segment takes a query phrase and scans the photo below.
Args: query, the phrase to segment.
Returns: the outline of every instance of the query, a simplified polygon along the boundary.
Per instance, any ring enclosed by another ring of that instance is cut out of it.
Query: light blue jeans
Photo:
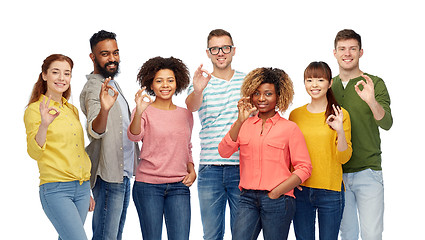
[[[131,188],[129,177],[123,177],[123,183],[110,183],[103,180],[99,177],[97,177],[96,184],[92,191],[94,199],[96,203],[92,221],[93,235],[93,240],[121,240],[128,206],[129,205]]]
[[[346,188],[345,199],[346,199],[342,222],[341,221],[340,235],[342,240],[357,240],[359,236],[359,221],[361,237],[364,240],[382,240],[384,207],[384,189],[382,171],[376,171],[368,169],[362,171],[353,173],[344,173],[343,178]]]
[[[234,223],[236,216],[237,208],[241,193],[238,187],[240,178],[239,165],[222,165],[218,166],[214,165],[199,165],[198,184],[198,192],[204,236],[203,236],[205,240],[223,240],[225,229],[225,211],[227,202],[229,203],[230,209],[230,223],[232,234],[234,231]]]
[[[59,235],[59,239],[64,240],[88,240],[84,228],[84,223],[88,212],[90,199],[90,187],[89,180],[80,185],[79,181],[73,181],[71,182],[61,182],[45,183],[39,187],[39,193],[42,206],[45,213],[54,226]]]

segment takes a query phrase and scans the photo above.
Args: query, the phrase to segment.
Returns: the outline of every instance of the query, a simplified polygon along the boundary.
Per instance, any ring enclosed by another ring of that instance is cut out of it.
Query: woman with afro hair
[[[144,63],[139,72],[137,78],[141,88],[135,95],[136,108],[132,111],[131,123],[127,131],[130,141],[143,141],[140,157],[140,162],[137,167],[135,182],[133,189],[133,199],[138,213],[143,239],[161,239],[163,218],[164,216],[167,229],[168,239],[189,239],[191,209],[190,204],[190,187],[196,179],[191,149],[191,138],[193,123],[192,113],[186,109],[177,106],[172,102],[173,95],[180,93],[188,86],[190,81],[188,69],[182,61],[173,57],[167,58],[155,57]],[[155,100],[152,100],[151,96],[155,96]]]
[[[245,78],[241,89],[242,97],[238,103],[239,116],[219,145],[219,152],[222,157],[228,157],[235,151],[240,150],[240,188],[242,192],[236,217],[233,238],[238,240],[251,239],[256,239],[262,229],[265,240],[280,239],[287,239],[289,228],[295,212],[295,201],[293,189],[307,179],[311,173],[311,164],[305,141],[302,133],[295,123],[281,117],[279,113],[287,109],[293,98],[293,85],[289,77],[283,70],[275,68],[257,68],[249,73]],[[257,111],[254,116],[249,116]]]

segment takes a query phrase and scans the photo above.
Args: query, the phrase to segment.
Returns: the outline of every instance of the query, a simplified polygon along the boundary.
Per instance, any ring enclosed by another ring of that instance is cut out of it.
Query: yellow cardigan
[[[39,109],[40,102],[43,100],[43,94],[38,101],[30,104],[25,111],[24,117],[24,121],[26,129],[27,139],[27,151],[31,158],[37,160],[40,174],[40,185],[50,182],[62,182],[79,181],[81,185],[83,182],[89,180],[90,176],[91,162],[84,148],[84,134],[81,124],[79,120],[78,111],[76,107],[69,103],[63,98],[63,106],[51,99],[50,106],[54,106],[60,113],[58,117],[50,124],[47,131],[46,142],[41,148],[35,140],[41,121],[41,117]]]
[[[351,133],[351,124],[349,115],[347,111],[343,108],[343,126],[348,147],[345,151],[341,152],[337,150],[337,132],[329,127],[326,123],[325,113],[312,113],[307,110],[307,104],[292,111],[290,115],[289,119],[297,124],[301,130],[305,138],[307,146],[310,156],[313,168],[311,176],[301,185],[307,187],[331,190],[336,191],[341,191],[342,175],[343,174],[342,165],[348,162],[352,154]]]

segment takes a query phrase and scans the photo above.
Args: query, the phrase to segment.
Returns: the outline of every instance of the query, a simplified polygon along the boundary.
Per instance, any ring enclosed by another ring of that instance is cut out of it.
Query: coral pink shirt
[[[272,117],[266,120],[262,133],[262,120],[257,116],[250,117],[242,125],[238,135],[237,141],[233,142],[228,132],[220,143],[218,147],[219,152],[222,157],[228,157],[240,147],[240,189],[261,190],[265,190],[270,191],[283,182],[293,174],[295,174],[304,182],[311,174],[312,167],[305,140],[301,131],[295,123],[285,119],[277,113]],[[284,194],[294,197],[292,190]]]
[[[193,161],[191,147],[192,149],[191,138],[193,123],[193,117],[191,112],[184,108],[178,107],[174,110],[163,110],[150,106],[142,113],[141,129],[141,133],[137,135],[133,135],[128,127],[127,133],[130,140],[135,142],[142,141],[143,143],[140,155],[141,160],[136,169],[136,181],[154,184],[158,184],[180,182],[188,174],[187,169],[187,164]],[[134,109],[130,120],[134,120]]]

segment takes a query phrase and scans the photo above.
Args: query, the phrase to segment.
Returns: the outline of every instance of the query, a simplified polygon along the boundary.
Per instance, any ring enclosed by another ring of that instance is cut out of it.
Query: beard
[[[111,77],[113,79],[119,72],[119,62],[113,61],[108,62],[102,67],[97,60],[96,58],[95,60],[94,60],[98,70],[99,70],[99,74],[103,76],[105,78]],[[110,65],[113,65],[111,64],[115,64],[116,68],[114,71],[110,71],[106,68]]]

